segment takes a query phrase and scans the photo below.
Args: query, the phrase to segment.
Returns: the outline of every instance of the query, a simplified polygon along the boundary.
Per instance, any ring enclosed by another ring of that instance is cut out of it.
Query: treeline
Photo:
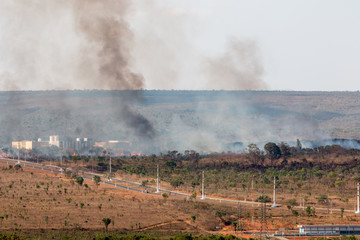
[[[157,165],[159,165],[161,181],[169,182],[174,188],[184,186],[198,188],[201,183],[201,172],[206,171],[206,183],[212,187],[221,189],[236,188],[248,189],[252,176],[256,179],[254,184],[258,187],[266,187],[271,185],[274,177],[279,178],[278,184],[291,191],[302,187],[313,182],[326,185],[336,189],[344,186],[350,181],[360,181],[360,151],[356,149],[346,149],[338,145],[323,146],[314,148],[302,148],[300,140],[296,146],[290,146],[286,143],[266,143],[263,151],[254,144],[249,144],[245,153],[237,154],[227,153],[202,155],[195,151],[186,151],[182,153],[175,151],[170,151],[164,154],[145,156],[119,157],[112,158],[112,168],[113,172],[141,175],[146,178],[155,179],[157,172]],[[97,170],[103,172],[109,171],[109,155],[93,158],[83,157],[87,170]],[[142,185],[146,186],[150,182],[144,181]]]

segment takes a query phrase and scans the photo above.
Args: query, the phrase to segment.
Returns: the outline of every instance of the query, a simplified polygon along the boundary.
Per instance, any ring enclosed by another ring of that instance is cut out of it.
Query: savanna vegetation
[[[64,159],[65,174],[45,174],[40,171],[24,168],[19,165],[2,167],[0,179],[0,209],[1,229],[6,230],[9,234],[44,229],[51,236],[52,229],[68,231],[79,231],[101,240],[106,231],[116,239],[123,239],[130,234],[140,233],[139,237],[147,237],[141,233],[164,234],[160,236],[149,236],[154,238],[168,236],[172,234],[191,233],[196,237],[222,233],[233,234],[240,230],[259,230],[261,219],[261,210],[258,205],[221,203],[196,199],[201,193],[201,172],[205,172],[205,190],[207,195],[240,200],[263,202],[272,202],[273,179],[276,178],[277,201],[282,207],[267,210],[267,222],[269,231],[275,231],[279,228],[296,229],[296,224],[341,223],[357,224],[360,220],[352,211],[355,201],[355,183],[360,180],[360,151],[355,149],[345,149],[337,145],[312,148],[303,148],[299,140],[297,146],[291,147],[285,143],[267,143],[264,151],[254,144],[248,145],[246,151],[240,154],[220,154],[202,155],[194,151],[187,151],[183,153],[172,151],[165,154],[146,156],[112,157],[112,169],[114,177],[141,183],[138,188],[144,190],[156,185],[156,170],[159,165],[162,188],[190,193],[190,197],[179,197],[170,193],[161,193],[156,195],[132,192],[103,185],[101,181],[109,169],[109,156],[70,156]],[[98,173],[93,179],[86,179],[81,176],[82,171],[94,171]],[[119,236],[113,231],[127,233]],[[53,164],[59,164],[59,160],[53,159]],[[90,229],[94,234],[85,232]]]
[[[194,151],[187,151],[183,153],[172,151],[161,155],[122,157],[113,158],[112,169],[119,176],[137,179],[142,182],[143,186],[155,186],[157,164],[160,166],[160,175],[163,186],[201,194],[201,172],[205,172],[206,193],[243,200],[250,198],[251,191],[256,191],[258,195],[263,191],[270,195],[273,187],[273,179],[276,178],[276,184],[279,192],[292,198],[302,196],[306,203],[326,205],[330,202],[321,200],[321,196],[325,195],[330,199],[335,198],[344,204],[353,201],[355,185],[360,179],[360,150],[354,149],[345,149],[338,145],[324,146],[313,148],[303,148],[299,140],[296,146],[291,147],[286,143],[266,143],[264,152],[254,144],[250,144],[245,152],[241,154],[219,154],[201,155]],[[87,159],[87,156],[83,161],[79,160],[78,165],[90,171],[95,169],[100,172],[108,172],[109,160],[107,156]],[[284,203],[285,199],[279,199]]]

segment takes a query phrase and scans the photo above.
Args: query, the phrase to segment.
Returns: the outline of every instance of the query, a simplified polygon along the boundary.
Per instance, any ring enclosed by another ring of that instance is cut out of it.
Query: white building
[[[41,139],[38,139],[38,141],[23,140],[19,141],[13,141],[12,144],[12,148],[15,149],[22,149],[29,150],[41,148],[50,146],[49,145],[49,144],[50,143],[41,141]]]
[[[13,141],[12,144],[12,148],[17,149],[21,149],[32,150],[34,148],[33,145],[33,141],[23,140],[19,141]]]
[[[49,144],[51,146],[55,146],[60,147],[59,135],[58,137],[58,135],[52,135],[51,137],[50,135]]]

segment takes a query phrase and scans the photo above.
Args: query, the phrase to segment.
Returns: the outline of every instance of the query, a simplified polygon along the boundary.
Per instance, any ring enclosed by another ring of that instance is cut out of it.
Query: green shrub
[[[270,197],[266,195],[261,195],[263,196],[260,196],[254,201],[259,202],[263,202],[268,203],[266,202],[271,202],[271,198]]]

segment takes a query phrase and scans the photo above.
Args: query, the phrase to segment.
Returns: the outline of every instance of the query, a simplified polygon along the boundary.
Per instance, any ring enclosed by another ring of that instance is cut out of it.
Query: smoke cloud
[[[265,90],[268,88],[266,83],[262,79],[264,72],[264,68],[262,63],[257,45],[255,41],[246,41],[233,38],[229,42],[227,46],[226,51],[223,55],[216,58],[210,58],[205,61],[204,67],[205,73],[209,80],[207,88],[230,90]]]
[[[144,88],[144,80],[142,76],[133,72],[131,64],[131,52],[133,40],[133,35],[125,18],[127,14],[129,6],[129,1],[104,0],[79,0],[74,2],[74,15],[76,28],[86,39],[93,50],[92,52],[97,54],[91,56],[89,60],[87,54],[81,57],[83,62],[95,61],[96,62],[87,67],[97,66],[97,74],[91,85],[98,89],[100,88],[122,90],[135,90]],[[90,70],[83,65],[82,71],[89,72]]]
[[[1,89],[5,90],[58,89],[74,89],[78,88],[89,89],[130,90],[125,95],[115,91],[109,107],[113,109],[110,114],[116,115],[119,122],[123,123],[139,137],[151,138],[154,134],[152,124],[142,115],[134,110],[131,104],[141,101],[141,91],[144,87],[144,79],[142,75],[134,72],[132,55],[133,43],[133,34],[126,19],[130,10],[130,1],[124,0],[79,0],[45,1],[35,0],[25,1],[19,0],[3,3],[0,12],[7,21],[2,21],[0,35],[3,41],[0,45],[0,51],[4,53],[4,59],[9,59],[0,66]],[[75,116],[76,103],[60,98],[57,107],[48,106],[50,114],[55,116],[53,125],[66,124]],[[74,135],[89,131],[80,131],[84,126],[75,126]],[[91,126],[95,125],[88,120],[86,125]],[[56,112],[51,112],[54,108]]]
[[[98,48],[96,57],[98,69],[98,76],[94,79],[96,88],[104,86],[113,90],[136,90],[143,89],[144,85],[144,80],[143,76],[132,71],[131,60],[131,52],[133,40],[133,35],[125,19],[129,6],[129,2],[125,1],[109,0],[105,1],[101,0],[97,1],[91,0],[80,0],[75,2],[75,6],[74,10],[77,29],[84,35],[89,42],[95,45],[94,47]],[[121,97],[121,101],[112,102],[121,121],[122,119],[128,127],[134,130],[139,137],[144,136],[151,138],[154,134],[153,126],[145,117],[133,110],[128,102],[138,101],[138,92],[125,97]],[[89,72],[85,65],[82,71]]]
[[[157,153],[175,149],[181,151],[192,149],[209,152],[226,150],[226,144],[236,142],[255,142],[293,140],[297,138],[318,139],[324,136],[317,123],[308,116],[303,118],[296,112],[285,113],[271,106],[263,107],[268,100],[260,101],[256,92],[197,93],[154,93],[144,94],[142,90],[147,86],[144,76],[150,76],[153,82],[166,89],[178,88],[181,81],[186,83],[185,88],[221,89],[230,90],[263,90],[269,88],[263,80],[264,72],[260,51],[256,41],[230,39],[223,54],[216,57],[199,57],[184,29],[195,23],[191,21],[183,23],[190,17],[180,11],[156,8],[153,1],[146,1],[145,6],[151,10],[151,16],[146,16],[136,35],[127,21],[133,12],[131,0],[63,0],[55,1],[33,0],[16,0],[0,2],[0,90],[47,90],[86,89],[123,90],[106,92],[100,91],[49,91],[44,93],[8,92],[0,95],[7,97],[2,107],[0,119],[5,143],[17,139],[42,137],[57,133],[63,137],[92,137],[97,140],[121,139],[132,140],[138,151],[148,147],[148,153]],[[196,85],[196,77],[187,78],[194,68],[198,70],[197,74],[208,79],[205,85]],[[150,102],[144,105],[144,99]]]

